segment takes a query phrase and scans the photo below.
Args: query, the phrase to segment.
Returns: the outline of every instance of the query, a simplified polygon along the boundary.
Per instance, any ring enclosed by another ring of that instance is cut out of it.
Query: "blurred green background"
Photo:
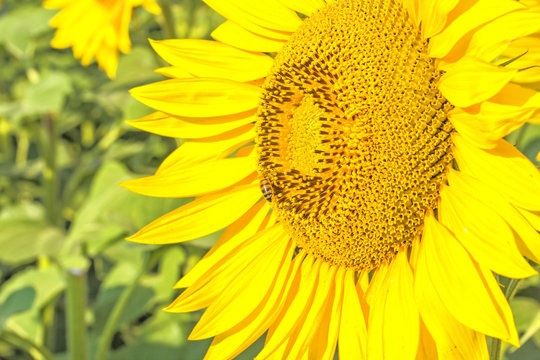
[[[47,23],[57,11],[44,9],[36,0],[0,0],[0,339],[0,359],[81,359],[69,352],[69,342],[86,340],[90,359],[202,359],[209,342],[185,340],[201,313],[172,314],[161,311],[179,293],[171,287],[213,244],[219,233],[187,243],[168,246],[154,246],[129,243],[123,239],[159,216],[190,200],[149,198],[133,194],[117,185],[121,181],[153,173],[160,163],[182,141],[140,132],[123,122],[141,117],[152,111],[130,97],[128,89],[164,79],[153,70],[166,65],[152,50],[147,39],[163,39],[173,35],[177,37],[208,38],[210,33],[223,19],[198,0],[159,2],[170,7],[174,28],[168,27],[163,16],[156,16],[136,7],[130,26],[130,34],[133,45],[131,53],[120,56],[117,77],[112,81],[94,64],[84,68],[72,55],[71,49],[55,50],[49,45],[55,31]],[[506,348],[506,359],[540,360],[540,277],[536,276],[523,282],[512,303],[519,332],[525,342],[520,350]],[[509,137],[529,158],[534,159],[540,147],[540,126],[531,126]],[[259,341],[239,358],[252,359],[263,343]]]

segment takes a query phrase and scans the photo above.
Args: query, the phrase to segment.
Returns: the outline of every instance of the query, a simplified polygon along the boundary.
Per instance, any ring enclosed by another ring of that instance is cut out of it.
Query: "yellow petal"
[[[540,263],[540,245],[540,235],[534,229],[532,225],[491,186],[463,173],[451,170],[448,175],[448,179],[451,185],[458,187],[462,191],[467,192],[468,196],[473,196],[475,197],[495,212],[512,228],[519,251],[524,255]],[[514,249],[499,250],[504,254],[515,254],[515,245],[510,246]],[[483,241],[495,242],[499,243],[501,241],[494,241],[500,237],[498,235]],[[529,266],[526,267],[531,271]],[[504,263],[506,261],[500,260]],[[534,274],[536,273],[533,268]]]
[[[204,277],[190,286],[164,310],[177,313],[195,311],[213,304],[237,278],[242,271],[251,263],[250,255],[262,252],[267,248],[266,242],[270,242],[284,231],[279,225],[259,232],[241,242],[234,240],[234,251],[227,257],[227,261],[220,261],[206,272]]]
[[[515,39],[508,44],[508,46],[497,63],[504,63],[511,59],[513,59],[512,63],[505,65],[515,69],[523,69],[516,76],[513,81],[521,83],[535,83],[540,81],[540,69],[534,65],[540,63],[540,38],[534,35],[531,35]],[[534,21],[535,26],[540,27],[540,19]],[[536,17],[540,17],[540,14],[535,13]],[[521,29],[521,25],[517,28]]]
[[[514,147],[504,140],[500,140],[495,148],[488,150],[480,149],[470,143],[461,136],[457,134],[453,136],[454,148],[454,155],[456,159],[460,170],[490,185],[506,198],[513,204],[528,210],[540,210],[540,174],[534,165],[522,154]]]
[[[323,321],[317,330],[309,349],[309,359],[332,360],[334,356],[338,339],[342,311],[343,301],[344,279],[346,268],[341,266],[337,270],[331,297],[332,301],[328,303],[327,309],[323,317]]]
[[[366,359],[367,343],[367,335],[366,322],[355,286],[354,271],[350,269],[345,272],[344,283],[343,304],[339,332],[338,347],[341,360]]]
[[[437,355],[437,349],[436,344],[423,321],[420,321],[420,331],[419,346],[417,355],[416,360],[428,360],[440,358]]]
[[[430,273],[430,269],[427,263],[429,254],[426,252],[424,242],[422,241],[415,266],[415,278],[414,287],[416,299],[422,320],[436,344],[438,359],[484,360],[489,360],[485,338],[483,335],[471,329],[457,321],[448,311],[436,291]]]
[[[307,316],[310,306],[313,302],[321,263],[320,261],[314,261],[308,256],[303,262],[299,276],[290,292],[282,311],[276,319],[275,324],[270,330],[267,336],[265,346],[257,358],[264,359],[269,357],[272,358],[276,355],[272,353],[282,345],[286,345],[286,341],[297,326],[302,324]]]
[[[419,25],[418,14],[418,9],[419,5],[417,0],[403,0],[403,5],[407,12],[413,23],[418,26]]]
[[[367,290],[369,286],[369,272],[365,271],[364,271],[360,273],[357,284],[357,289],[362,292],[365,293]]]
[[[430,39],[429,50],[429,56],[437,58],[442,58],[447,55],[455,44],[470,31],[502,15],[518,9],[524,9],[518,2],[507,0],[480,0],[475,2],[472,6],[461,13],[457,18],[450,21],[448,26],[441,32]],[[464,6],[469,6],[470,2],[463,2]]]
[[[446,18],[448,14],[457,4],[459,0],[445,0],[441,1],[419,1],[418,6],[418,12],[420,21],[422,25],[421,27],[424,39],[429,38],[438,33],[443,29],[446,23]]]
[[[478,147],[489,149],[495,147],[500,139],[518,128],[527,121],[530,121],[538,116],[540,108],[540,93],[516,84],[509,83],[499,92],[489,100],[465,109],[455,108],[448,115],[458,132]]]
[[[498,92],[510,81],[517,71],[511,69],[498,67],[494,65],[477,60],[477,59],[465,57],[455,63],[446,65],[441,69],[447,72],[442,76],[439,84],[439,88],[443,95],[447,99],[454,105],[460,107],[467,107],[488,99],[493,96]]]
[[[419,316],[413,293],[413,274],[407,259],[407,250],[401,250],[391,262],[383,280],[373,280],[381,283],[375,294],[376,300],[371,307],[368,326],[368,334],[367,351],[368,359],[415,359],[418,346],[419,334]]]
[[[516,344],[518,343],[517,335],[512,318],[507,316],[507,311],[501,311],[502,304],[494,298],[492,287],[486,283],[486,279],[466,251],[449,231],[430,214],[425,218],[422,242],[423,258],[425,262],[426,269],[437,292],[448,311],[461,323],[479,332]]]
[[[174,40],[151,41],[152,46],[157,53],[166,61],[170,64],[185,70],[194,75],[199,77],[222,78],[238,81],[251,81],[265,77],[273,63],[273,59],[267,55],[261,53],[247,52],[217,41],[190,39],[172,39]]]
[[[505,319],[508,328],[509,336],[501,338],[503,340],[508,342],[516,347],[520,347],[519,339],[514,320],[512,310],[509,305],[507,300],[504,295],[498,282],[490,270],[480,264],[477,264],[478,273],[479,273],[484,283],[488,290],[489,295],[496,307],[500,317]]]
[[[204,118],[200,119],[190,118],[181,118],[157,112],[136,120],[126,121],[129,125],[148,132],[170,137],[194,139],[206,138],[225,133],[244,126],[251,127],[251,124],[256,121],[256,117],[250,112],[214,118]]]
[[[449,113],[449,118],[457,131],[475,145],[481,148],[490,149],[496,146],[499,140],[521,126],[535,113],[534,109],[521,108],[507,109],[509,108],[498,104],[487,102],[481,103],[482,109],[480,113],[470,113],[458,108],[456,108]],[[500,109],[503,111],[496,111]]]
[[[537,274],[523,257],[517,247],[511,230],[505,221],[491,207],[486,205],[478,198],[468,193],[466,188],[455,182],[450,186],[446,186],[441,190],[440,217],[441,223],[454,233],[456,237],[475,260],[502,275],[513,278],[523,278]]]
[[[184,69],[178,67],[172,66],[167,66],[169,67],[163,67],[155,70],[153,71],[157,73],[171,78],[181,79],[184,78],[190,78],[194,76],[188,72]]]
[[[69,3],[71,1],[69,0],[46,0],[43,2],[43,6],[48,9],[55,9],[63,7]]]
[[[220,237],[216,243],[203,258],[199,260],[193,268],[175,284],[174,289],[189,287],[196,283],[204,283],[206,279],[211,278],[216,271],[219,271],[219,267],[228,262],[228,258],[232,256],[239,246],[256,234],[261,228],[263,222],[268,215],[271,206],[265,201],[260,201],[241,217],[229,226]]]
[[[263,2],[244,0],[205,0],[206,3],[217,12],[226,18],[233,21],[239,25],[259,35],[277,39],[287,39],[288,35],[283,34],[283,32],[293,33],[302,22],[294,12],[274,0],[267,0]]]
[[[378,300],[376,295],[380,292],[381,287],[384,285],[384,281],[386,274],[388,270],[388,264],[382,264],[373,272],[369,287],[365,294],[365,298],[370,307],[374,306],[374,303]]]
[[[251,156],[249,157],[220,159],[218,160],[204,162],[190,166],[177,167],[166,172],[150,176],[122,182],[120,185],[133,192],[148,196],[169,198],[180,197],[190,197],[197,196],[226,188],[235,184],[252,174],[256,171],[256,160]]]
[[[527,220],[532,227],[538,231],[540,231],[540,211],[528,211],[518,207],[514,206],[519,213]],[[540,263],[540,260],[535,262]]]
[[[491,61],[501,54],[509,45],[514,40],[536,32],[540,29],[540,14],[536,11],[517,11],[501,17],[486,25],[474,33],[467,49],[467,53],[470,55],[486,61]],[[530,54],[525,54],[525,58],[535,55],[532,51]]]
[[[324,0],[291,0],[287,1],[283,0],[278,0],[280,3],[290,9],[305,15],[309,16],[315,11],[326,5]]]
[[[233,22],[228,20],[216,28],[211,34],[212,37],[217,40],[224,43],[247,51],[266,52],[278,52],[282,48],[286,41],[284,40],[278,40],[258,35],[251,32],[245,29]]]
[[[164,244],[181,242],[191,240],[217,231],[232,223],[245,213],[253,204],[261,198],[259,183],[240,186],[222,193],[211,194],[203,196],[155,220],[127,239],[131,241],[152,244]]]
[[[540,108],[540,95],[538,91],[515,84],[511,83],[505,86],[505,87],[488,101],[502,106],[508,106],[512,111],[516,108],[532,109],[537,110]],[[504,107],[498,110],[500,111],[504,111]],[[479,106],[482,107],[483,103]]]
[[[248,317],[265,299],[270,293],[280,268],[286,262],[290,263],[291,259],[284,256],[291,254],[291,244],[288,236],[281,225],[277,225],[265,231],[269,234],[263,239],[258,240],[260,244],[251,248],[245,247],[228,260],[243,264],[243,269],[239,269],[233,281],[226,286],[224,290],[212,304],[208,307],[188,338],[191,340],[197,340],[211,337],[229,330]],[[242,263],[245,258],[247,262]]]
[[[171,79],[135,88],[130,91],[132,96],[144,104],[162,112],[178,116],[199,118],[206,117],[216,117],[245,112],[257,108],[261,91],[259,87],[226,79],[208,78],[185,78],[183,79]]]
[[[224,358],[228,358],[233,359],[252,343],[260,337],[274,321],[282,307],[284,301],[296,276],[299,267],[302,262],[303,256],[296,256],[291,265],[291,261],[285,263],[279,269],[279,273],[270,294],[263,304],[253,312],[243,321],[234,328],[222,334],[216,336],[205,356],[204,360],[220,360]]]
[[[143,1],[137,1],[138,5],[142,5],[148,12],[158,15],[161,14],[161,9],[157,3],[153,0],[147,0]]]
[[[248,125],[223,134],[201,139],[193,139],[185,142],[169,155],[160,165],[156,173],[162,174],[170,172],[185,166],[189,166],[207,161],[213,160],[222,159],[229,155],[242,146],[254,140],[255,130],[251,125]]]
[[[309,308],[305,319],[302,323],[297,325],[293,333],[289,335],[291,339],[286,350],[287,356],[293,359],[302,359],[307,352],[312,340],[313,336],[323,320],[324,310],[334,294],[331,290],[332,286],[335,282],[335,276],[337,268],[334,266],[329,266],[327,262],[323,262],[320,267],[319,274],[319,278],[317,281],[316,290],[314,296],[313,302]]]
[[[369,318],[369,306],[366,300],[366,293],[369,287],[369,281],[370,271],[364,271],[359,274],[358,279],[356,286],[357,292],[360,302],[364,316],[364,320]]]

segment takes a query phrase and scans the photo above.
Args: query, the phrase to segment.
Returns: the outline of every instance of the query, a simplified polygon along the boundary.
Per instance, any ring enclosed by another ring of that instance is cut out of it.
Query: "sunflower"
[[[131,44],[129,34],[129,23],[131,19],[133,7],[142,6],[151,13],[158,14],[162,11],[154,0],[45,0],[43,6],[52,9],[62,9],[50,21],[50,26],[58,28],[50,44],[55,48],[61,49],[72,47],[75,58],[80,59],[84,66],[88,66],[95,57],[99,67],[103,69],[110,78],[115,78],[118,61],[118,52],[126,53],[130,52]]]
[[[139,243],[163,244],[184,242],[226,228],[219,239],[205,257],[175,285],[186,290],[165,310],[176,313],[207,308],[189,338],[194,340],[214,337],[205,359],[232,359],[266,332],[266,341],[257,359],[333,359],[337,348],[340,359],[488,359],[486,335],[520,346],[513,315],[493,273],[519,279],[537,274],[525,258],[540,262],[540,174],[533,164],[503,137],[528,121],[539,121],[540,94],[529,86],[538,72],[540,13],[537,2],[500,0],[417,1],[413,0],[300,0],[278,1],[205,0],[208,5],[228,19],[211,34],[215,41],[193,39],[152,41],[155,51],[172,66],[158,70],[172,79],[132,89],[133,97],[158,111],[131,123],[135,127],[161,135],[189,139],[165,160],[154,175],[122,184],[134,192],[157,197],[196,197],[193,201],[157,219],[128,239]]]

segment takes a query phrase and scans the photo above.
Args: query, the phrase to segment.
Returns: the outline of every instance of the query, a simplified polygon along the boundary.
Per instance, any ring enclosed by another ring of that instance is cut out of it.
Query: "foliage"
[[[120,181],[153,173],[162,159],[178,145],[175,140],[141,132],[124,124],[125,120],[140,118],[151,111],[128,96],[128,88],[162,79],[153,70],[164,65],[148,45],[147,38],[162,39],[169,33],[180,37],[209,38],[209,32],[224,19],[197,0],[159,2],[170,7],[173,22],[136,9],[131,25],[133,48],[130,54],[121,56],[116,79],[112,81],[93,64],[85,68],[73,57],[70,49],[61,51],[50,48],[53,31],[47,24],[55,12],[43,8],[38,0],[7,0],[0,3],[0,339],[0,359],[69,359],[69,341],[84,341],[91,359],[201,359],[210,341],[187,341],[187,336],[201,314],[169,314],[161,310],[179,293],[171,287],[207,250],[219,234],[211,235],[202,240],[179,245],[153,246],[130,243],[123,239],[154,219],[188,201],[184,199],[156,199],[133,194],[117,185]],[[512,303],[518,328],[525,344],[521,350],[507,349],[506,356],[509,360],[538,358],[540,342],[540,279],[536,277],[524,282]],[[532,160],[540,142],[540,127],[530,125],[526,132],[510,136]],[[253,358],[254,351],[262,346],[260,341],[242,355],[243,360]],[[70,315],[82,321],[69,322]]]
[[[186,202],[182,199],[155,199],[133,194],[117,185],[120,181],[152,173],[163,158],[177,146],[175,140],[144,133],[128,126],[123,121],[146,115],[150,110],[132,99],[128,92],[129,88],[162,79],[153,70],[164,65],[149,46],[147,38],[163,39],[163,19],[136,8],[131,25],[133,48],[130,54],[121,55],[117,77],[113,82],[94,64],[84,68],[72,55],[71,50],[53,50],[49,44],[54,32],[47,23],[56,11],[43,9],[40,1],[4,1],[0,13],[0,181],[0,358],[20,359],[48,357],[69,358],[66,331],[70,278],[82,273],[87,302],[85,308],[78,308],[86,324],[90,358],[94,358],[116,304],[130,288],[132,292],[112,329],[112,337],[106,345],[110,359],[157,357],[161,359],[200,359],[208,342],[186,342],[187,336],[200,314],[170,315],[161,310],[178,294],[172,287],[181,275],[200,258],[215,239],[216,235],[195,244],[155,247],[125,242],[124,238],[154,219]],[[200,2],[171,3],[177,34],[205,37],[222,19]]]

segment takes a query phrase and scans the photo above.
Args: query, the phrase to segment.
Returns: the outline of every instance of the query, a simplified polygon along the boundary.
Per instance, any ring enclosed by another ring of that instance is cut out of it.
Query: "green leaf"
[[[160,309],[155,312],[151,318],[143,323],[140,327],[140,334],[139,341],[149,343],[158,343],[165,344],[170,346],[177,347],[184,345],[187,341],[188,333],[185,325],[190,322],[191,316],[188,314],[171,314]]]
[[[32,309],[40,309],[65,288],[65,282],[58,268],[56,267],[51,267],[46,269],[29,268],[18,272],[2,284],[0,292],[0,303],[5,301],[12,293],[29,287],[33,289],[35,293],[35,300],[33,303]]]
[[[514,315],[514,318],[518,332],[522,332],[530,326],[533,318],[531,315],[536,313],[540,310],[540,306],[538,302],[534,298],[517,296],[510,303],[511,308]]]
[[[87,246],[86,250],[90,256],[94,256],[103,251],[112,244],[116,241],[124,239],[125,231],[122,227],[114,224],[104,224],[102,228],[92,237],[91,241],[86,242]]]
[[[0,261],[12,265],[17,265],[35,260],[38,255],[52,255],[57,253],[60,249],[63,243],[64,235],[59,229],[47,225],[43,218],[43,210],[40,206],[29,203],[24,203],[17,206],[5,209],[0,217],[0,227],[2,230],[0,233]]]
[[[123,166],[115,162],[108,162],[101,167],[95,177],[91,189],[90,194],[74,219],[71,230],[68,236],[68,241],[72,243],[77,241],[92,242],[95,237],[109,225],[115,225],[129,232],[134,232],[151,221],[187,201],[183,199],[165,199],[151,198],[132,193],[118,185],[119,182],[135,177]],[[98,248],[103,249],[102,243]]]
[[[154,110],[143,104],[131,97],[127,102],[123,109],[123,120],[134,120],[145,116],[153,112]]]
[[[32,261],[39,255],[54,255],[60,250],[63,244],[64,235],[58,228],[50,227],[39,221],[30,220],[26,221],[23,220],[4,221],[0,225],[2,231],[0,234],[0,261],[4,262],[11,265],[17,265]]]
[[[23,219],[38,219],[43,218],[44,207],[41,204],[27,201],[24,201],[9,207],[3,208],[0,214],[0,221],[6,220]]]
[[[108,146],[106,152],[104,156],[104,161],[116,161],[124,159],[133,156],[137,154],[143,153],[145,146],[143,143],[130,141],[126,141],[118,139]]]
[[[520,342],[522,345],[528,341],[530,339],[536,334],[539,332],[540,328],[540,310],[536,309],[536,313],[531,313],[532,320],[522,336],[520,338]]]
[[[90,240],[102,227],[102,223],[107,220],[106,216],[110,213],[109,209],[120,199],[126,195],[127,191],[119,186],[117,182],[131,178],[126,170],[122,165],[112,162],[102,165],[95,177],[92,185],[90,193],[84,204],[79,210],[75,218],[68,236],[68,241]]]
[[[516,130],[507,136],[506,139],[508,141],[512,144],[517,144],[518,149],[534,163],[538,165],[540,163],[536,161],[536,157],[540,149],[540,124],[526,123],[520,128]]]
[[[261,351],[264,346],[265,338],[265,336],[262,336],[236,358],[236,360],[247,360],[254,359],[259,352]]]
[[[152,49],[148,46],[135,46],[129,54],[124,55],[119,58],[118,70],[116,79],[105,87],[108,88],[115,88],[129,86],[133,86],[136,84],[146,83],[160,79],[162,77],[154,72],[157,66],[157,58]]]
[[[538,356],[540,352],[540,348],[536,346],[536,345],[533,341],[529,341],[522,346],[518,349],[512,352],[507,352],[504,357],[505,360],[538,360]]]
[[[51,72],[42,74],[37,83],[29,85],[26,91],[22,104],[26,107],[25,114],[34,114],[57,113],[62,109],[65,98],[72,90],[71,82],[66,74],[61,72]]]
[[[99,337],[109,316],[112,309],[127,286],[136,280],[137,273],[138,269],[142,263],[142,257],[139,265],[127,262],[119,262],[108,274],[100,288],[95,306],[95,322],[93,330],[94,336]],[[152,289],[144,286],[138,286],[126,306],[116,326],[120,327],[125,324],[133,321],[148,311],[152,303],[151,302],[155,295]]]
[[[150,359],[171,360],[184,359],[183,355],[181,355],[180,348],[158,343],[136,343],[129,346],[125,346],[113,352],[110,357],[111,360],[121,360],[144,359]],[[200,355],[197,359],[203,359]]]
[[[36,6],[22,6],[8,13],[2,13],[2,17],[0,17],[0,43],[4,43],[9,50],[16,56],[21,58],[32,54],[32,40],[38,35],[51,29],[48,24],[49,19],[53,16],[54,12],[38,5]]]
[[[161,259],[158,272],[154,274],[150,273],[143,277],[141,283],[148,287],[152,288],[156,294],[155,301],[165,303],[169,302],[173,295],[179,291],[173,289],[174,284],[177,282],[180,276],[180,270],[186,258],[185,253],[181,247],[177,245],[170,245],[166,247],[166,251]]]
[[[0,305],[0,332],[6,320],[13,315],[30,309],[34,301],[36,295],[35,290],[31,287],[25,287],[14,291],[9,294],[5,300]]]
[[[5,303],[12,294],[22,294],[28,296],[32,294],[25,289],[30,289],[34,295],[31,307],[14,314],[6,321],[5,326],[22,336],[39,342],[43,331],[43,324],[41,314],[42,308],[46,305],[65,288],[65,281],[57,267],[52,267],[45,269],[41,269],[29,268],[18,272],[3,284],[0,291],[0,304]]]

